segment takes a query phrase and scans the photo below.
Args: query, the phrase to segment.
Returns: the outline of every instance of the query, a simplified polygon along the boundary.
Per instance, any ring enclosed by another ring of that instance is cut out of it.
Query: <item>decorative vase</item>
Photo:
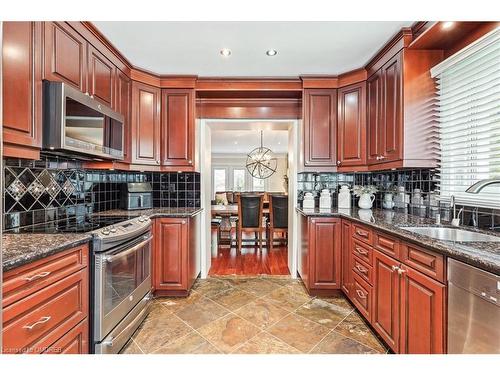
[[[375,195],[374,194],[366,193],[362,193],[360,197],[358,203],[359,208],[364,209],[371,209],[372,207],[372,205],[375,199]]]
[[[391,209],[394,207],[393,194],[391,193],[387,193],[384,195],[384,199],[382,203],[384,209]]]

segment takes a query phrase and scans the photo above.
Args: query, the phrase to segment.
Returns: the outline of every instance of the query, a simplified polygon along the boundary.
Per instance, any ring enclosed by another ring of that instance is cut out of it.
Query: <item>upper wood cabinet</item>
[[[382,123],[383,119],[382,114],[383,110],[382,93],[382,74],[380,70],[370,77],[367,81],[367,136],[368,140],[367,145],[367,160],[368,164],[374,164],[379,161],[382,151],[382,141],[383,137],[382,128]]]
[[[124,119],[124,158],[122,162],[129,163],[131,159],[131,125],[130,121],[131,109],[131,85],[132,87],[131,80],[124,73],[117,69],[116,86],[116,96],[115,107],[116,111],[123,115]]]
[[[42,87],[41,74],[42,64],[41,60],[42,52],[41,46],[42,28],[42,22],[3,22],[3,42],[2,59],[3,81],[2,85],[3,95],[3,138],[4,144],[3,157],[20,157],[38,159],[42,140]]]
[[[68,25],[63,22],[44,22],[44,74],[43,78],[52,81],[60,81],[71,85],[83,92],[88,92],[87,87],[87,41],[79,34]]]
[[[132,163],[141,164],[160,165],[160,117],[161,91],[159,88],[133,81],[132,86],[132,129],[131,133],[132,143]]]
[[[194,167],[194,150],[195,144],[194,140],[195,132],[195,93],[194,89],[162,89],[162,100],[161,115],[162,119],[161,134],[161,158],[163,166],[182,167],[183,171]]]
[[[116,87],[115,83],[116,75],[116,67],[101,53],[89,44],[88,49],[88,90],[90,95],[104,104],[112,108],[115,108],[115,97]]]
[[[303,117],[304,167],[336,167],[337,131],[337,89],[305,89],[303,92],[303,101],[304,113]]]
[[[338,133],[337,162],[338,168],[356,166],[362,166],[366,165],[366,82],[362,82],[338,89]]]

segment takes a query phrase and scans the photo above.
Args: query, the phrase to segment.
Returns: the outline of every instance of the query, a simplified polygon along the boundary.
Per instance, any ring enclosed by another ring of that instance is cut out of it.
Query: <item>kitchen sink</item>
[[[500,237],[496,236],[492,236],[487,234],[474,232],[455,228],[431,227],[403,227],[402,225],[401,229],[409,231],[418,234],[427,236],[436,239],[446,241],[469,242],[500,242]]]

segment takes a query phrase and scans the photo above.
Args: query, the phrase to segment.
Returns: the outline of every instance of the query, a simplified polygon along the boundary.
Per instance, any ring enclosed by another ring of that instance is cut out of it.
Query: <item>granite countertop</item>
[[[405,240],[408,240],[447,256],[496,274],[500,276],[500,242],[461,242],[437,240],[427,236],[418,234],[404,230],[404,227],[415,226],[437,226],[434,220],[392,210],[373,209],[371,210],[349,209],[331,209],[327,210],[313,209],[306,209],[296,208],[297,212],[305,216],[322,217],[342,217],[353,220],[395,235]],[[500,237],[500,233],[489,231],[479,230],[469,227],[459,227],[463,229],[488,234],[494,236]],[[448,222],[443,221],[441,227],[450,227]]]
[[[108,216],[108,217],[113,216],[126,217],[130,218],[137,217],[143,215],[147,216],[151,218],[162,217],[193,217],[202,212],[203,208],[151,208],[153,209],[135,210],[130,210],[118,209],[98,212],[94,215],[103,217]]]
[[[24,233],[22,234],[4,234],[2,237],[2,266],[4,272],[35,261],[49,256],[59,252],[85,243],[90,241],[91,237],[90,233],[74,233],[54,234],[32,233]]]
[[[12,269],[35,261],[89,241],[92,239],[91,235],[88,231],[87,233],[63,233],[59,234],[45,233],[15,233],[3,235],[2,250],[2,266],[4,272]],[[201,212],[202,208],[156,208],[152,209],[131,211],[125,210],[111,210],[97,213],[100,216],[115,216],[124,217],[124,220],[142,215],[150,216],[150,218],[161,217],[193,217]]]

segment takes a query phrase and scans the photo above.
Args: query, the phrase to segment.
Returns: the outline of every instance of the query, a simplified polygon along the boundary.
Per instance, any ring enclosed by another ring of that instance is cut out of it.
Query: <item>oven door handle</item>
[[[140,248],[150,243],[153,237],[152,235],[145,235],[146,236],[143,236],[144,240],[136,245],[124,251],[123,251],[111,256],[104,256],[104,260],[109,263],[110,263],[118,259],[136,251]]]

